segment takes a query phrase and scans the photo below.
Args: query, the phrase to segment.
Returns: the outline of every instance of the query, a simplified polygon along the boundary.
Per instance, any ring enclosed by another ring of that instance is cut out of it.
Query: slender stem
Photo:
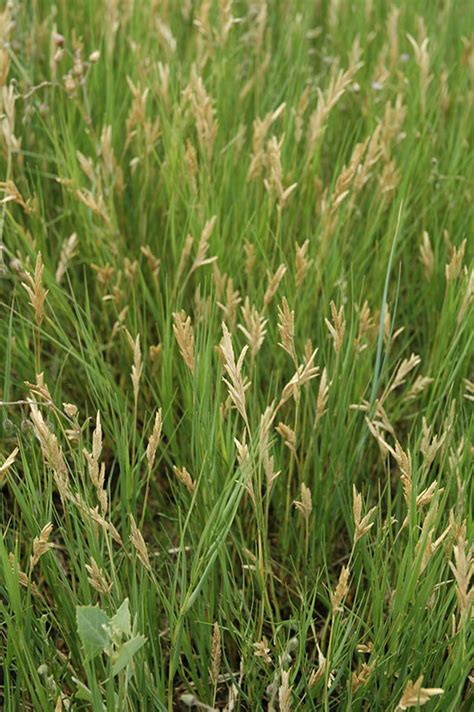
[[[295,464],[296,462],[294,455],[292,453],[287,480],[287,486],[283,534],[283,540],[284,550],[287,551],[289,542],[288,537],[289,518],[292,498],[292,484]],[[294,432],[298,432],[299,413],[300,403],[299,398],[296,403],[294,422]]]

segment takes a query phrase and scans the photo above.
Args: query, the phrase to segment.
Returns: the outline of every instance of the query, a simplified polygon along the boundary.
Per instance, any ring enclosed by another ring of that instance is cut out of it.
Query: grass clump
[[[472,3],[224,0],[170,2],[98,0],[7,3],[0,15],[0,268],[0,517],[1,703],[4,710],[399,710],[421,707],[454,711],[472,709],[472,425],[473,269],[472,265],[474,9]]]

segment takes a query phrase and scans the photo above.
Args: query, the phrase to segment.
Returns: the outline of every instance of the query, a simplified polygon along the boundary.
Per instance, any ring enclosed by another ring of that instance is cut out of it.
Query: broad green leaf
[[[145,637],[140,634],[129,640],[120,647],[117,657],[112,668],[112,675],[114,676],[127,666],[131,661],[136,652],[143,646],[146,641]]]
[[[131,621],[129,607],[129,601],[127,597],[121,605],[109,622],[110,626],[121,632],[124,635],[128,637],[131,635]]]
[[[103,651],[108,641],[108,635],[103,626],[108,623],[107,615],[97,606],[77,606],[76,610],[77,630],[88,659],[96,657],[99,653]]]
[[[74,700],[78,700],[83,701],[90,703],[90,707],[85,708],[88,709],[92,709],[94,704],[94,697],[91,691],[81,682],[73,677],[74,682],[77,684],[77,689],[74,695]],[[98,703],[101,704],[99,708],[105,712],[106,710],[105,704]],[[118,700],[117,695],[115,695],[116,709],[118,709]]]
[[[74,695],[75,699],[93,703],[93,696],[90,690],[79,680],[75,680],[77,685],[77,689]]]

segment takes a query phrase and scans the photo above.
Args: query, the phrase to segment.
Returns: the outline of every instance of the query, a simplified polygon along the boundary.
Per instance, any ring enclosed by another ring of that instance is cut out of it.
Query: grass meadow
[[[70,0],[9,0],[0,11],[0,706],[6,712],[227,710],[397,712],[408,708],[455,712],[473,710],[473,399],[474,4],[468,0]]]

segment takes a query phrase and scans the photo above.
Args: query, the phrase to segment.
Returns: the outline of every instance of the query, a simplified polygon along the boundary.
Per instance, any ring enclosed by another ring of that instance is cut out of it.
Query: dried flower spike
[[[185,486],[192,495],[195,489],[195,483],[187,469],[184,466],[180,468],[176,466],[173,466],[173,470],[177,478],[181,483],[185,485]]]
[[[414,684],[410,679],[405,688],[401,699],[398,705],[398,709],[403,710],[414,707],[422,706],[428,702],[432,697],[443,694],[444,690],[440,688],[422,688],[423,676],[422,674]]]
[[[85,565],[86,570],[89,574],[88,581],[95,590],[105,596],[108,596],[112,588],[112,583],[109,583],[104,572],[98,565],[94,558],[90,557],[90,564]]]
[[[344,336],[346,324],[343,313],[343,309],[342,305],[338,311],[333,301],[331,301],[330,308],[331,306],[332,324],[326,317],[325,322],[327,327],[333,340],[334,348],[337,357],[338,356],[341,348]]]
[[[43,286],[43,280],[44,266],[42,259],[41,252],[38,252],[35,266],[34,277],[27,273],[26,278],[27,281],[22,283],[30,299],[30,303],[33,308],[37,326],[41,326],[44,316],[44,306],[48,290],[45,290]]]
[[[173,313],[173,322],[174,320],[173,330],[182,358],[193,374],[194,372],[194,339],[193,328],[191,322],[191,318],[182,310],[178,312]]]
[[[236,364],[231,338],[229,331],[225,323],[222,323],[222,327],[223,335],[220,344],[220,348],[224,361],[224,368],[228,377],[222,377],[228,389],[231,400],[243,419],[248,431],[249,427],[246,410],[246,402],[245,393],[251,383],[243,376],[242,371],[243,363],[248,346],[244,346]]]
[[[273,275],[269,274],[269,280],[267,289],[264,296],[264,304],[266,307],[270,303],[274,296],[287,270],[286,266],[284,264],[280,264],[276,271]]]
[[[207,254],[209,247],[209,240],[214,227],[216,223],[217,217],[215,216],[206,222],[203,229],[199,240],[197,252],[194,262],[191,268],[190,274],[200,267],[211,264],[217,260],[216,256],[208,258]]]
[[[294,342],[294,311],[290,309],[286,297],[283,297],[281,304],[278,307],[278,327],[281,341],[278,344],[281,348],[289,354],[292,359],[296,367],[297,363],[297,359]]]
[[[138,400],[139,389],[143,368],[142,358],[140,344],[140,335],[138,334],[133,344],[133,363],[131,373],[131,378],[133,387],[135,407],[136,407]]]
[[[152,471],[155,460],[157,448],[161,437],[162,425],[162,413],[161,408],[156,412],[155,419],[153,429],[147,445],[146,454],[148,466],[148,470]]]
[[[55,275],[56,282],[61,283],[68,268],[71,260],[74,256],[78,243],[78,238],[76,233],[72,233],[64,242],[62,246],[59,260]]]
[[[468,620],[474,603],[474,585],[469,584],[474,574],[474,551],[472,548],[468,549],[465,537],[465,525],[460,527],[456,543],[453,548],[454,562],[450,562],[450,567],[454,575],[456,582],[456,593],[460,615],[460,623],[461,625]]]
[[[281,422],[275,428],[279,435],[283,438],[285,446],[296,456],[296,433],[288,426],[285,423]]]
[[[54,544],[48,541],[50,535],[53,529],[53,524],[50,522],[45,525],[38,536],[33,540],[33,553],[30,559],[30,566],[32,570],[43,555],[53,548]]]
[[[311,490],[303,482],[301,485],[301,501],[294,501],[295,507],[300,511],[302,515],[304,520],[308,520],[311,514],[312,510],[312,503]]]
[[[327,369],[328,368],[324,367],[321,376],[316,408],[316,412],[315,425],[316,426],[326,412],[326,407],[329,395],[329,386],[327,373]]]
[[[267,639],[265,636],[260,642],[254,643],[253,648],[254,646],[254,655],[257,657],[261,657],[266,663],[271,664],[272,660],[270,654],[270,650]]]
[[[248,341],[251,351],[251,356],[253,360],[263,344],[266,334],[266,325],[268,320],[261,314],[260,314],[255,306],[251,306],[248,296],[246,297],[244,305],[241,309],[245,325],[237,325]]]
[[[355,485],[353,487],[353,511],[355,531],[354,532],[354,544],[360,539],[372,528],[373,524],[374,523],[369,521],[376,510],[376,507],[371,508],[367,514],[362,517],[362,498],[361,494],[357,492]]]
[[[292,688],[289,684],[289,671],[281,670],[281,684],[278,691],[279,707],[280,712],[290,712],[291,708],[291,696]]]
[[[221,662],[221,634],[219,624],[215,621],[213,628],[212,644],[211,657],[211,667],[209,671],[211,682],[214,686],[217,682],[219,674]]]
[[[331,602],[333,614],[337,612],[341,612],[343,610],[341,605],[349,590],[348,584],[349,578],[349,568],[344,566],[341,570],[339,578],[338,583],[335,590],[331,595]]]
[[[130,513],[130,523],[131,525],[130,540],[135,550],[140,561],[147,570],[151,571],[150,561],[147,547],[143,536],[137,527],[134,518]]]
[[[0,467],[0,484],[2,484],[5,479],[9,469],[14,464],[20,448],[16,447],[15,448],[6,459]]]

